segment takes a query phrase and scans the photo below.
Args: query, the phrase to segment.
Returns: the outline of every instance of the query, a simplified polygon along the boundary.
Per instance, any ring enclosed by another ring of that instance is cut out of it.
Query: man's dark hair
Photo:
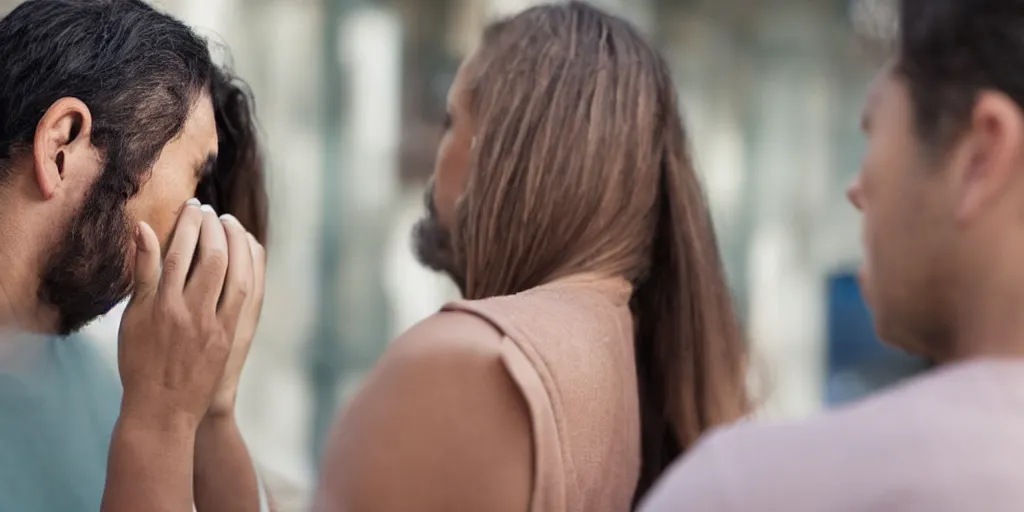
[[[130,232],[125,203],[140,190],[164,146],[181,132],[196,102],[205,92],[213,102],[219,139],[219,154],[215,171],[198,187],[197,196],[223,213],[233,213],[263,243],[267,233],[267,202],[251,96],[244,84],[213,63],[207,43],[182,22],[157,11],[141,0],[27,0],[0,21],[0,50],[4,69],[0,76],[0,184],[11,178],[13,157],[31,149],[38,121],[55,101],[65,97],[76,97],[89,107],[92,117],[91,141],[105,158],[103,170],[44,271],[39,297],[61,310],[61,332],[71,331],[108,310],[129,292],[130,278],[125,275],[124,258]]]
[[[128,171],[124,176],[104,176],[99,179],[109,183],[112,200],[125,200],[136,193],[162,148],[182,129],[195,100],[210,81],[212,62],[206,43],[180,22],[156,11],[140,0],[35,0],[23,3],[0,22],[0,55],[4,56],[4,71],[0,77],[0,158],[6,159],[31,145],[38,121],[54,102],[63,97],[77,97],[90,108],[93,118],[92,142],[103,151],[111,168]],[[4,166],[0,178],[7,179],[11,166]]]
[[[934,146],[944,145],[960,134],[967,124],[979,92],[987,89],[1003,92],[1019,105],[1024,105],[1024,0],[901,0],[898,72],[907,79],[918,133],[927,144]]]

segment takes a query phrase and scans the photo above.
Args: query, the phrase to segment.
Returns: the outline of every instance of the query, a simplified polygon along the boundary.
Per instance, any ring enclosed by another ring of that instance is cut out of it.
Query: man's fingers
[[[228,251],[228,268],[220,303],[218,310],[218,314],[224,327],[230,332],[234,332],[248,298],[252,295],[254,288],[254,266],[253,257],[248,238],[248,234],[237,219],[230,215],[225,215],[221,217],[226,236]]]
[[[201,225],[198,244],[198,257],[195,268],[185,286],[185,297],[188,304],[204,312],[215,313],[224,285],[224,281],[228,266],[228,252],[227,239],[221,222],[212,208],[204,204],[201,209]]]
[[[155,293],[160,279],[160,249],[158,237],[149,225],[143,221],[136,224],[134,239],[136,248],[133,298],[142,299]]]
[[[252,255],[254,275],[254,287],[252,296],[257,308],[261,306],[264,297],[266,268],[266,253],[265,249],[251,233],[247,233],[247,237]]]
[[[163,274],[161,280],[161,291],[167,293],[180,294],[184,288],[191,264],[197,247],[202,221],[202,217],[198,200],[190,199],[181,211],[163,262]]]

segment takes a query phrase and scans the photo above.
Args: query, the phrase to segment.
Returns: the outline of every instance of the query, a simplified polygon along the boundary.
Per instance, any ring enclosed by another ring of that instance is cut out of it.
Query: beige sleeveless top
[[[535,465],[531,504],[532,512],[623,512],[629,510],[640,470],[640,423],[633,343],[633,323],[628,304],[631,288],[624,280],[566,281],[541,286],[516,295],[477,301],[456,302],[445,306],[444,310],[468,312],[488,321],[502,333],[502,360],[526,401],[531,415]]]

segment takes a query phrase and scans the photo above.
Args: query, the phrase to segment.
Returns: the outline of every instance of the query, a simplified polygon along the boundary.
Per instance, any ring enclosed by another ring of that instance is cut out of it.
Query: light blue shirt
[[[0,409],[0,512],[54,512],[99,511],[105,480],[110,437],[120,409],[121,389],[119,380],[107,361],[89,344],[78,338],[45,337],[21,334],[0,333]]]
[[[99,512],[101,504],[111,435],[119,413],[122,390],[118,377],[108,359],[86,340],[78,336],[64,338],[12,333],[0,330],[0,512]],[[261,488],[261,509],[266,510],[266,497]]]

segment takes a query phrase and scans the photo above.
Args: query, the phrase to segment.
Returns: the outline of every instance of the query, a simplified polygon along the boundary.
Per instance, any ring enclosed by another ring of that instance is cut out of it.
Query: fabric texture
[[[665,476],[641,508],[642,512],[698,511],[877,512],[1016,512],[1024,510],[1024,487],[1021,483],[1020,461],[1024,459],[1024,361],[981,360],[943,367],[853,405],[819,415],[807,421],[759,425],[749,424],[727,427],[707,437]]]
[[[0,342],[3,352],[0,358],[0,511],[35,512],[70,511],[99,511],[106,475],[106,465],[111,433],[119,412],[121,395],[120,384],[108,361],[81,339],[46,337],[5,332]]]
[[[0,512],[96,512],[100,509],[105,481],[110,438],[119,413],[122,391],[116,369],[93,344],[79,336],[53,337],[0,331]],[[261,492],[261,509],[265,512],[268,508],[265,494]]]
[[[528,405],[533,433],[535,469],[531,511],[536,512],[620,512],[629,510],[640,469],[640,424],[633,342],[633,323],[629,307],[630,287],[625,281],[615,280],[554,282],[516,295],[476,301],[455,302],[446,306],[444,310],[469,312],[488,321],[503,333],[502,359]]]

